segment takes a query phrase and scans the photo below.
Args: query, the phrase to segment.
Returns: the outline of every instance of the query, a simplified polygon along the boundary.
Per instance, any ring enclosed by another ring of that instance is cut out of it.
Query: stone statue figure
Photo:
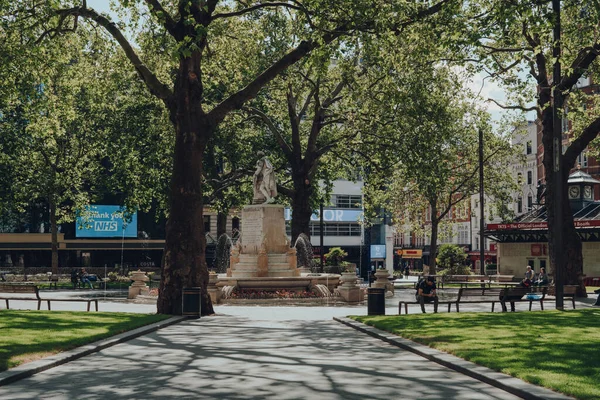
[[[273,166],[267,158],[262,152],[257,153],[261,158],[257,161],[256,168],[253,178],[254,193],[253,198],[253,204],[272,203],[277,195],[276,178],[274,172]]]

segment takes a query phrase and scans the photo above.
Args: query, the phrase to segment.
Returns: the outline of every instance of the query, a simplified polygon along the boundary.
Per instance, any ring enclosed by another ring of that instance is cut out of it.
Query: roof
[[[568,180],[568,184],[583,183],[587,183],[596,184],[600,183],[600,181],[593,178],[588,174],[580,170],[577,170],[577,171],[570,175]]]

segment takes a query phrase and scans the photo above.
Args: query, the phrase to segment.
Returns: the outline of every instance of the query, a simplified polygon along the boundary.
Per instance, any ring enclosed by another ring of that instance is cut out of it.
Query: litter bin
[[[200,318],[201,310],[201,287],[191,287],[189,288],[183,288],[182,299],[182,315],[191,318]]]
[[[376,288],[372,287],[368,289],[368,315],[385,315],[385,288]]]

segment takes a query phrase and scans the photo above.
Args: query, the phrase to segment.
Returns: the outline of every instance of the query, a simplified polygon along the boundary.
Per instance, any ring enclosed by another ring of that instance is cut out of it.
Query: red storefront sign
[[[532,244],[531,247],[531,256],[540,256],[547,255],[547,245],[545,244]]]
[[[488,224],[486,228],[489,230],[526,230],[547,229],[548,227],[547,222],[537,222],[533,223],[519,223],[497,224]],[[575,227],[577,228],[600,227],[600,220],[585,220],[581,221],[575,221]]]

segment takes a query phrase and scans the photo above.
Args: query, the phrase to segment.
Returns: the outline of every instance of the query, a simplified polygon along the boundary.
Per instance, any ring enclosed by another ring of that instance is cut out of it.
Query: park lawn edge
[[[2,353],[0,350],[0,372],[6,371],[21,365],[84,346],[98,341],[105,340],[123,333],[127,332],[169,319],[173,316],[162,314],[147,314],[112,312],[97,312],[93,313],[78,311],[12,310],[1,309],[0,315],[12,314],[13,316],[26,315],[48,315],[57,317],[66,315],[70,316],[101,317],[121,317],[126,316],[133,317],[135,320],[117,322],[106,327],[106,331],[85,336],[77,336],[65,342],[50,345],[47,349],[41,351],[23,352],[15,354],[8,353],[8,358],[2,357]],[[0,343],[8,341],[2,335],[3,329],[0,329]],[[20,330],[28,330],[31,335],[31,329],[23,328]],[[37,344],[43,343],[43,341],[36,340]],[[2,324],[2,320],[0,320],[0,327]]]
[[[555,378],[546,384],[543,379],[527,370],[523,370],[513,365],[499,365],[493,357],[484,357],[480,355],[469,357],[470,348],[457,346],[450,338],[445,341],[436,340],[436,336],[425,332],[418,334],[410,330],[410,327],[406,328],[408,334],[403,334],[403,328],[397,326],[387,329],[385,321],[395,320],[400,321],[412,318],[432,318],[428,321],[433,321],[448,318],[457,318],[454,313],[449,317],[443,317],[450,314],[415,314],[406,316],[347,316],[353,320],[359,322],[435,349],[458,357],[498,372],[506,374],[532,384],[538,385],[563,394],[583,399],[595,399],[600,398],[596,387],[600,387],[600,368],[590,362],[590,368],[595,371],[595,381],[592,376],[591,382],[580,382],[586,376],[558,372],[571,364],[564,362],[555,370],[548,370],[543,373]],[[459,313],[466,317],[481,314],[502,316],[536,314],[551,319],[553,314],[557,316],[572,314],[573,315],[600,314],[597,309],[582,309],[563,312],[555,311],[535,311],[527,313]],[[600,332],[596,327],[584,326],[578,327],[584,332],[591,329]],[[581,359],[570,360],[574,363],[585,361],[586,356],[581,355]],[[592,337],[589,344],[590,347],[596,346],[597,341]],[[517,345],[513,347],[516,352],[520,352],[521,348]],[[468,331],[468,326],[460,328]]]

